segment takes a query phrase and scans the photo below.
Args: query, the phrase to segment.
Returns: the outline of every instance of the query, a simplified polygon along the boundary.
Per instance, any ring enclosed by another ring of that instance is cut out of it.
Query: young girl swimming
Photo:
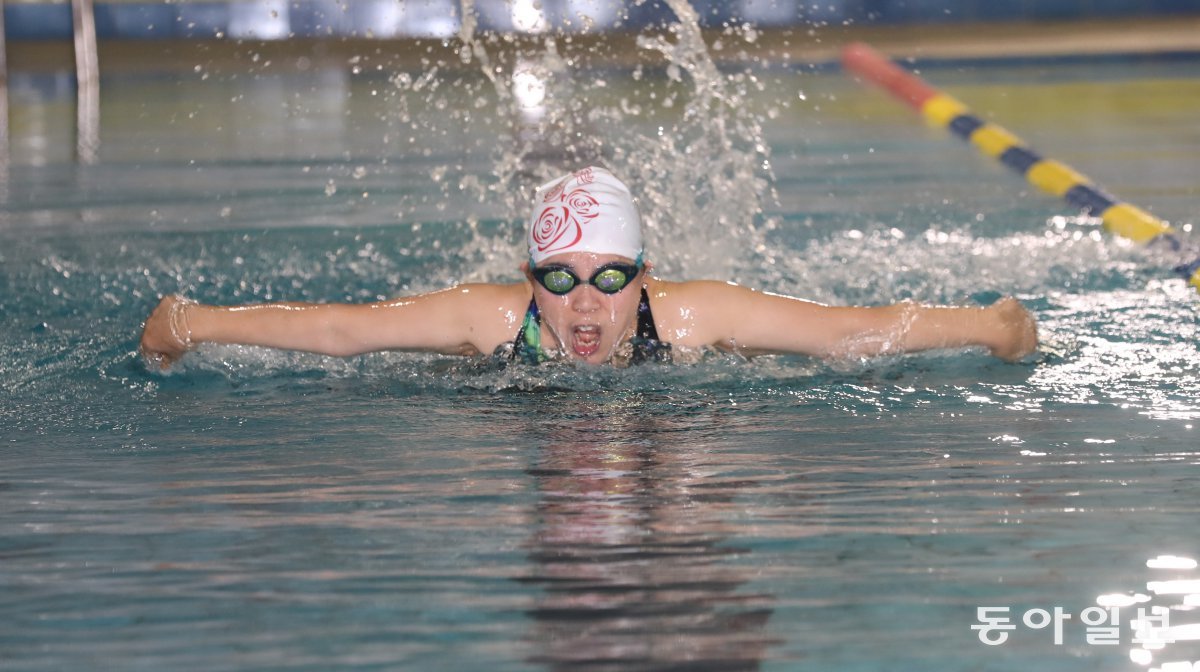
[[[640,215],[627,186],[604,168],[590,167],[553,180],[538,189],[527,233],[529,260],[521,266],[523,282],[465,284],[438,291],[366,304],[279,303],[224,307],[203,305],[176,295],[164,297],[145,322],[140,351],[164,369],[201,342],[252,345],[345,356],[384,350],[426,351],[470,356],[498,352],[530,364],[556,358],[595,364],[612,364],[671,359],[672,353],[709,347],[745,355],[795,353],[827,358],[863,357],[942,348],[981,346],[1000,359],[1013,362],[1036,350],[1037,334],[1034,318],[1017,300],[1007,297],[987,307],[930,306],[909,302],[873,307],[836,307],[716,281],[668,281],[652,276],[652,264],[644,260]]]

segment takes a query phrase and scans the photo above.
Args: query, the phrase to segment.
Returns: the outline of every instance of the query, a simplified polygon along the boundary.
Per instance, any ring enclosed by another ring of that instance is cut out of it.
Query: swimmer
[[[794,353],[823,358],[857,358],[943,348],[983,347],[1000,360],[1016,361],[1036,350],[1037,334],[1033,317],[1017,300],[1007,297],[987,307],[930,306],[909,302],[873,307],[836,307],[716,281],[667,281],[651,275],[652,264],[644,260],[640,215],[627,186],[606,170],[593,166],[556,179],[538,189],[527,232],[529,260],[521,265],[524,280],[508,284],[465,284],[438,291],[366,304],[279,303],[223,307],[200,304],[176,295],[164,297],[145,322],[140,347],[146,359],[165,368],[202,342],[262,346],[344,357],[385,350],[433,352],[469,356],[491,353],[530,364],[555,359],[618,365],[648,360],[667,361],[677,354],[710,348],[750,356],[775,353]]]

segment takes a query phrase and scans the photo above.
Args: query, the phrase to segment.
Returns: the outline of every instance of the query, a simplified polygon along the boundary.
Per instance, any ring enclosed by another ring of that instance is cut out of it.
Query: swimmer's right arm
[[[165,297],[147,319],[140,342],[143,355],[165,368],[201,342],[249,345],[301,351],[334,356],[349,356],[383,350],[414,350],[459,354],[490,351],[515,333],[521,310],[522,285],[462,285],[431,293],[366,304],[346,304],[278,303],[225,307],[198,304],[174,295]]]

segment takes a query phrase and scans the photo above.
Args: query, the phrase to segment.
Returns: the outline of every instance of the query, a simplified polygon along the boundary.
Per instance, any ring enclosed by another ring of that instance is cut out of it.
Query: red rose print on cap
[[[598,201],[584,188],[578,187],[565,194],[561,184],[544,196],[543,202],[547,204],[539,214],[532,227],[532,239],[538,251],[543,254],[568,249],[580,241],[583,236],[583,226],[598,216],[600,208]],[[581,184],[591,183],[593,178],[590,170],[584,170],[574,174]]]

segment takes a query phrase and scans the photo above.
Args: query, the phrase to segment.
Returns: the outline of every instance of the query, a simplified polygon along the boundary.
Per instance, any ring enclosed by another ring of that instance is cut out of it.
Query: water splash
[[[759,84],[751,73],[739,73],[727,77],[718,70],[704,41],[696,11],[685,0],[667,0],[680,21],[667,27],[673,41],[664,36],[638,36],[641,49],[660,53],[667,61],[667,76],[673,80],[691,82],[683,115],[670,129],[660,127],[655,139],[630,151],[632,171],[641,182],[661,187],[646,193],[649,240],[658,249],[676,248],[680,251],[663,255],[666,272],[731,277],[743,266],[772,261],[760,229],[764,200],[771,197],[769,151],[759,118],[744,103],[744,86]]]
[[[445,200],[467,199],[490,203],[497,217],[514,223],[497,238],[475,236],[463,250],[476,261],[474,279],[487,280],[487,273],[506,275],[520,259],[520,234],[534,187],[557,175],[590,164],[606,165],[631,185],[645,219],[648,255],[666,276],[729,278],[775,258],[764,239],[764,202],[773,197],[769,150],[758,115],[746,101],[749,92],[763,90],[763,83],[749,70],[726,75],[717,68],[705,43],[696,11],[684,0],[668,2],[678,19],[657,33],[637,35],[631,81],[611,82],[571,51],[573,36],[561,30],[527,39],[479,32],[474,3],[466,0],[457,53],[461,65],[478,70],[482,84],[473,89],[475,112],[462,114],[464,123],[486,121],[495,132],[486,175],[473,174],[461,164],[434,171]],[[433,95],[429,78],[435,67],[419,78],[401,74],[392,80],[401,98]],[[402,122],[410,122],[403,102],[396,107]],[[745,29],[744,38],[754,40],[753,30]]]

